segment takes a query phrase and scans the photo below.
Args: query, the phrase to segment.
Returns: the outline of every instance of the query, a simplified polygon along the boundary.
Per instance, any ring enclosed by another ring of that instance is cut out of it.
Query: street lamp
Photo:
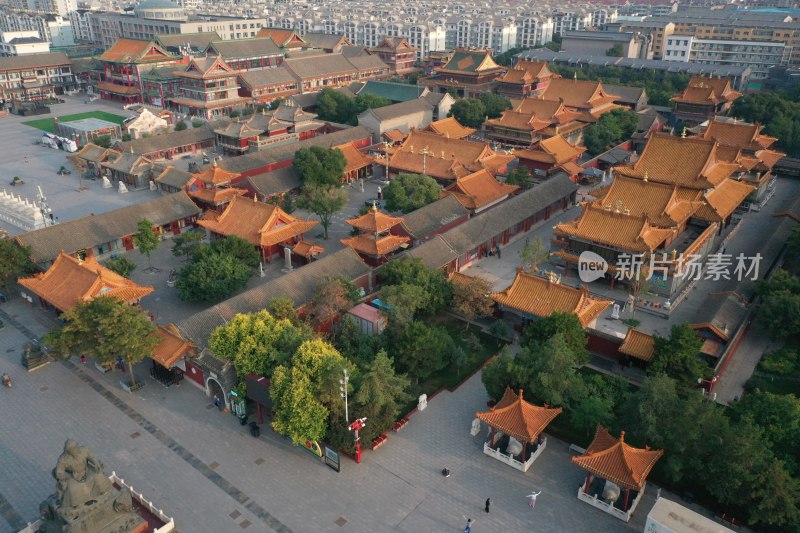
[[[356,462],[360,464],[361,460],[361,455],[360,438],[358,434],[359,430],[363,429],[366,424],[367,417],[362,417],[364,418],[354,420],[354,422],[348,426],[349,431],[354,431],[355,445],[355,450],[356,454],[355,456]]]
[[[422,174],[426,176],[426,160],[428,155],[431,154],[431,153],[426,145],[420,152],[422,154],[423,158],[423,165]]]
[[[389,148],[391,144],[388,140],[383,142],[384,147],[385,149],[386,169],[385,180],[389,182]]]
[[[348,400],[348,392],[349,376],[346,368],[343,368],[343,379],[339,379],[340,387],[340,396],[344,399],[345,403],[345,411],[346,423],[350,424],[349,423]]]

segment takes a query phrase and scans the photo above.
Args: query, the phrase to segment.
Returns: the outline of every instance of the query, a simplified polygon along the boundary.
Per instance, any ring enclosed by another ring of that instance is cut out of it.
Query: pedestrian
[[[535,508],[537,496],[541,494],[541,491],[537,492],[533,492],[529,495],[526,497],[530,499],[530,506],[531,508]]]
[[[364,190],[364,178],[360,178],[359,183],[360,181],[360,189],[363,194]]]
[[[215,395],[214,398],[214,405],[217,409],[221,411],[221,401],[218,395]]]
[[[80,359],[82,364],[86,365],[87,359],[85,355],[81,355]]]
[[[490,498],[487,498],[485,502],[485,512],[488,513],[490,512],[490,508],[491,500]]]
[[[501,257],[501,250],[499,246],[497,246],[497,256],[499,260]]]
[[[467,521],[464,531],[464,533],[471,533],[471,528],[474,523],[474,522],[472,518],[467,518],[465,515],[464,517]]]
[[[382,200],[382,191],[381,186],[378,186],[377,191],[377,196],[378,200]]]

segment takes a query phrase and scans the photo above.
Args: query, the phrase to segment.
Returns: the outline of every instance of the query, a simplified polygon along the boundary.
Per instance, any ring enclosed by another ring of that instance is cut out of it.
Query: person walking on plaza
[[[378,186],[377,191],[377,196],[378,200],[382,200],[382,191],[381,186]]]
[[[535,508],[537,496],[541,494],[541,490],[538,492],[533,492],[529,495],[526,497],[530,499],[530,506],[531,508]]]
[[[85,355],[81,355],[80,359],[82,364],[86,365],[87,359]]]
[[[491,500],[490,498],[487,498],[485,504],[485,512],[488,513],[490,512],[490,508]]]
[[[471,528],[474,523],[473,519],[471,518],[467,518],[465,515],[464,517],[467,521],[467,523],[464,530],[464,533],[471,533]]]
[[[214,398],[214,406],[219,410],[221,410],[221,401],[218,395],[215,395]]]

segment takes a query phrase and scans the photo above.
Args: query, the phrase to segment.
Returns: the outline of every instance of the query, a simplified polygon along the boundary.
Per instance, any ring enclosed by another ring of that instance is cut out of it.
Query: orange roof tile
[[[633,165],[614,167],[618,174],[640,178],[647,176],[649,180],[696,189],[708,189],[733,174],[740,166],[736,163],[727,163],[717,157],[717,144],[713,141],[697,138],[684,138],[663,134],[652,134],[649,140],[638,160]]]
[[[388,140],[397,143],[402,142],[406,138],[407,134],[403,133],[402,131],[397,129],[393,129],[385,132],[381,135]]]
[[[678,226],[684,222],[704,204],[701,200],[702,191],[691,189],[686,189],[671,185],[618,175],[610,185],[606,187],[604,191],[595,191],[596,200],[591,203],[595,206],[601,208],[605,207],[622,211],[627,209],[631,216],[638,217],[646,216],[651,223],[660,227],[670,228]]]
[[[212,188],[208,189],[191,189],[186,192],[191,197],[204,202],[212,204],[221,204],[229,201],[234,197],[244,195],[247,191],[243,189],[231,188],[226,188],[222,189],[218,188]]]
[[[542,61],[537,61],[525,60],[519,59],[517,63],[502,76],[497,81],[508,83],[522,84],[531,83],[535,80],[544,80],[552,78],[553,74],[548,67],[546,62]]]
[[[598,424],[595,437],[585,455],[572,457],[572,462],[593,474],[608,480],[623,488],[635,490],[641,490],[648,475],[657,461],[663,454],[663,450],[655,450],[634,448],[624,442],[624,431],[618,440],[611,436],[606,428]]]
[[[696,216],[701,219],[711,222],[719,222],[728,218],[733,212],[756,188],[743,182],[728,178],[712,189],[704,194],[705,205],[697,211]]]
[[[206,212],[198,222],[200,226],[206,228],[215,233],[226,236],[235,235],[245,239],[257,246],[265,247],[285,242],[306,232],[318,224],[316,220],[305,220],[293,217],[276,205],[261,203],[238,196],[233,199],[221,213],[210,211]]]
[[[544,318],[549,316],[554,312],[573,313],[577,316],[583,327],[587,326],[601,314],[613,302],[606,300],[599,300],[590,296],[586,288],[578,289],[566,286],[522,271],[518,271],[512,285],[504,291],[492,294],[491,298],[498,303],[531,315]]]
[[[374,256],[382,256],[396,250],[406,243],[410,242],[409,237],[390,235],[380,237],[376,240],[373,235],[363,234],[351,238],[341,239],[342,243],[363,254]]]
[[[699,76],[692,76],[685,90],[681,93],[673,96],[672,100],[678,102],[701,104],[718,104],[724,102],[731,102],[742,96],[742,94],[733,90],[730,83],[730,79],[726,78],[710,78]]]
[[[651,335],[631,327],[629,327],[625,338],[622,344],[619,348],[619,352],[641,360],[647,362],[652,362],[654,355],[654,337]]]
[[[556,234],[565,234],[592,242],[600,243],[621,250],[640,253],[654,251],[667,239],[673,235],[673,230],[659,228],[651,224],[646,216],[635,216],[631,214],[625,214],[623,210],[613,206],[614,211],[588,204],[584,209],[580,217],[574,221],[558,224],[555,228]]]
[[[184,70],[175,72],[177,76],[198,79],[211,79],[223,77],[235,78],[240,72],[233,69],[218,56],[201,58],[197,57],[192,58]]]
[[[447,118],[432,122],[428,127],[429,130],[447,138],[462,139],[476,133],[476,129],[465,127],[458,122],[455,117],[449,117]]]
[[[403,217],[393,217],[378,210],[374,203],[373,207],[365,214],[355,218],[346,220],[347,224],[366,232],[375,233],[382,233],[403,222]]]
[[[344,171],[346,173],[370,166],[372,163],[372,159],[360,151],[353,142],[335,146],[331,149],[338,149],[345,155],[346,165]]]
[[[549,100],[554,102],[563,101],[564,105],[570,108],[579,109],[589,109],[596,108],[604,104],[610,104],[619,97],[606,93],[600,81],[579,80],[575,79],[556,78],[551,80],[546,89],[539,97],[543,100]]]
[[[194,350],[198,347],[181,336],[176,326],[172,324],[168,324],[167,326],[157,325],[156,335],[159,341],[153,352],[152,359],[163,367],[168,369],[173,367],[184,355],[194,356]]]
[[[240,177],[242,174],[228,171],[218,166],[217,161],[215,160],[211,165],[200,172],[192,174],[193,178],[208,184],[220,185],[229,183],[235,179]]]
[[[712,120],[702,135],[704,139],[717,141],[720,145],[733,147],[746,150],[755,151],[768,148],[777,141],[777,138],[764,135],[761,134],[762,127],[759,123],[754,124],[739,122],[724,122]]]
[[[771,170],[777,162],[786,156],[786,154],[779,152],[771,150],[760,150],[755,153],[755,157],[759,159],[765,170]]]
[[[110,92],[116,94],[122,94],[126,95],[139,94],[139,88],[120,85],[114,83],[108,82],[99,82],[95,84],[95,88],[100,91]]]
[[[533,443],[552,420],[562,412],[562,408],[550,408],[533,405],[523,399],[523,392],[521,388],[517,397],[510,388],[507,388],[502,400],[488,412],[477,412],[475,417],[521,442]]]
[[[285,46],[289,44],[295,43],[299,45],[306,43],[299,35],[297,35],[294,31],[290,30],[274,28],[263,28],[258,32],[257,37],[270,37],[277,46]]]
[[[178,58],[170,54],[152,41],[137,40],[131,39],[120,38],[98,58],[103,61],[126,63],[144,63],[158,61],[178,60]]]
[[[555,165],[560,165],[568,161],[574,160],[586,151],[586,147],[576,146],[570,143],[561,134],[538,141],[530,149],[524,150],[517,150],[514,154],[517,158],[526,159],[548,163]]]
[[[292,252],[303,257],[308,258],[314,255],[320,254],[324,252],[324,248],[304,240],[300,240],[302,241],[297,242],[292,249]]]
[[[125,302],[135,302],[153,292],[153,286],[141,286],[128,279],[121,276],[103,266],[91,257],[83,261],[70,256],[62,251],[46,272],[37,274],[32,277],[19,279],[18,283],[62,311],[72,310],[79,301],[88,301],[100,295],[112,296]]]
[[[509,196],[518,190],[518,186],[499,182],[494,175],[484,169],[457,179],[445,188],[443,196],[451,194],[467,209],[478,209]]]

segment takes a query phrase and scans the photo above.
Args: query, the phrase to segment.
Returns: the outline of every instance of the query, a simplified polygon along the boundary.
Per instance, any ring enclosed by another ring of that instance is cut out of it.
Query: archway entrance
[[[207,385],[208,390],[210,398],[213,400],[215,396],[218,396],[223,403],[224,406],[227,406],[226,396],[220,384],[213,378],[209,378]]]

